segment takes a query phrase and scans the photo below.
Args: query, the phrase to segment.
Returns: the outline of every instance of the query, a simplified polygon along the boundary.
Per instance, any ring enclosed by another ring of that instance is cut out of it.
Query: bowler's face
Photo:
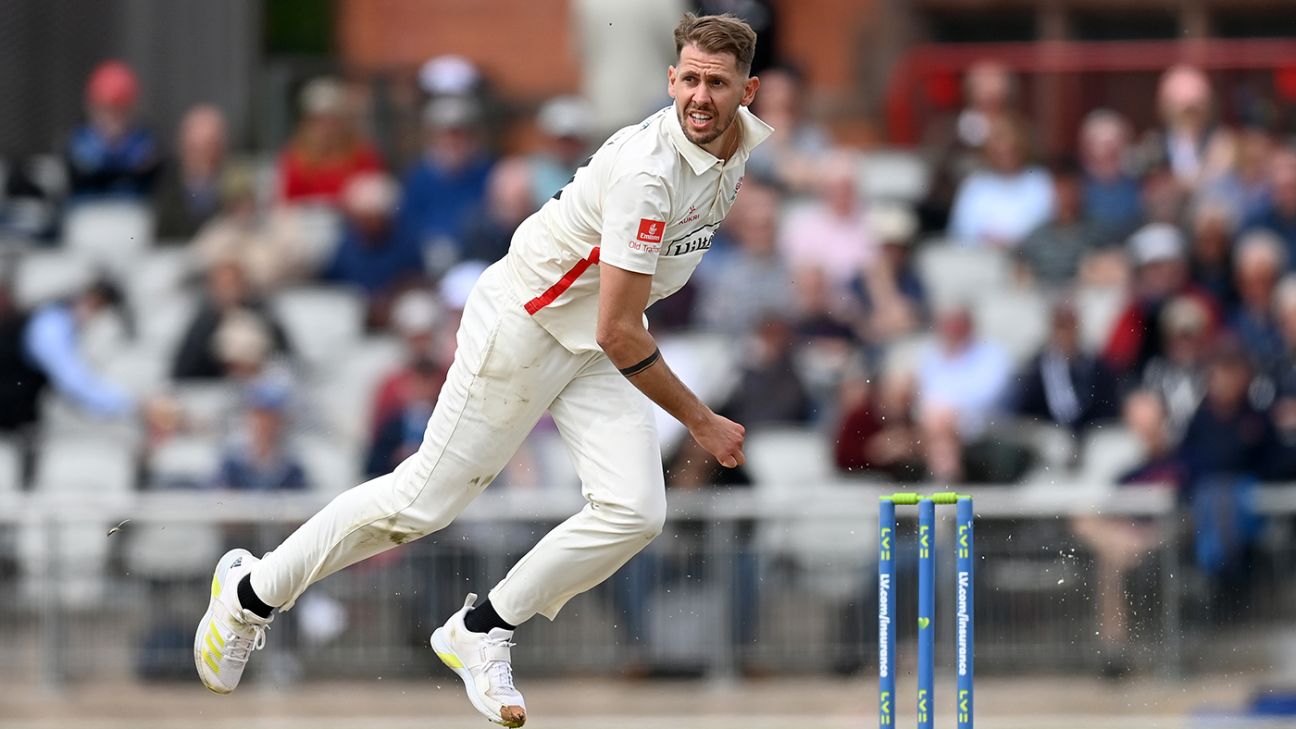
[[[739,107],[752,103],[759,81],[739,71],[735,55],[728,53],[708,53],[691,44],[682,48],[678,65],[668,70],[669,90],[682,126],[689,140],[715,154],[722,148],[726,133],[731,132]]]

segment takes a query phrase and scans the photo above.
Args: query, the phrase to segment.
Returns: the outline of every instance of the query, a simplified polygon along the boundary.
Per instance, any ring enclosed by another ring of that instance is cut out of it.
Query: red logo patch
[[[665,225],[664,221],[660,221],[649,219],[641,219],[640,224],[638,229],[637,240],[648,243],[661,243]]]

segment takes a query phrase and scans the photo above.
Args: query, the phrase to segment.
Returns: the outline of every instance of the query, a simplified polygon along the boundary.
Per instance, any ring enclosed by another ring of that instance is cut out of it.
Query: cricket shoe
[[[494,627],[489,633],[477,633],[467,630],[464,624],[464,618],[475,602],[477,594],[469,593],[463,607],[432,633],[430,643],[439,659],[462,679],[470,701],[477,710],[492,722],[511,728],[522,727],[526,720],[526,713],[523,697],[513,684],[510,655],[512,631]]]
[[[265,643],[267,627],[274,618],[262,618],[240,606],[237,594],[237,585],[259,560],[246,550],[235,549],[228,552],[219,560],[213,576],[209,606],[197,629],[194,642],[194,660],[201,680],[208,689],[219,694],[229,694],[237,687],[251,653],[262,648]]]

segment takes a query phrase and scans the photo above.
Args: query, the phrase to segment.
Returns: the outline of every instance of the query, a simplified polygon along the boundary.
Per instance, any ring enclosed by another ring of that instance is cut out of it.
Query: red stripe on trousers
[[[596,246],[587,258],[580,260],[553,285],[542,294],[536,297],[525,304],[525,308],[529,315],[533,315],[550,304],[570,287],[590,266],[598,263],[600,248]]]

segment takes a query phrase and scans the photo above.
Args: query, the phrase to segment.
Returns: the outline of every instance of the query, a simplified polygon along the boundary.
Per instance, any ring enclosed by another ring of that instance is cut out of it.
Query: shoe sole
[[[252,557],[251,553],[243,549],[234,549],[224,554],[218,563],[213,573],[211,592],[208,608],[199,624],[195,637],[193,649],[195,667],[201,680],[205,687],[214,693],[221,695],[232,693],[233,689],[229,689],[209,683],[204,670],[204,663],[202,655],[202,648],[212,615],[213,604],[226,586],[225,579],[230,569],[230,565],[238,558],[243,556]]]
[[[440,661],[458,675],[464,685],[469,700],[476,710],[492,722],[513,729],[523,726],[526,720],[525,710],[520,707],[510,706],[502,707],[499,715],[495,715],[483,702],[477,692],[475,684],[470,673],[443,635],[444,628],[437,628],[430,637],[430,644]],[[520,718],[506,719],[503,714],[510,709],[521,712]]]

